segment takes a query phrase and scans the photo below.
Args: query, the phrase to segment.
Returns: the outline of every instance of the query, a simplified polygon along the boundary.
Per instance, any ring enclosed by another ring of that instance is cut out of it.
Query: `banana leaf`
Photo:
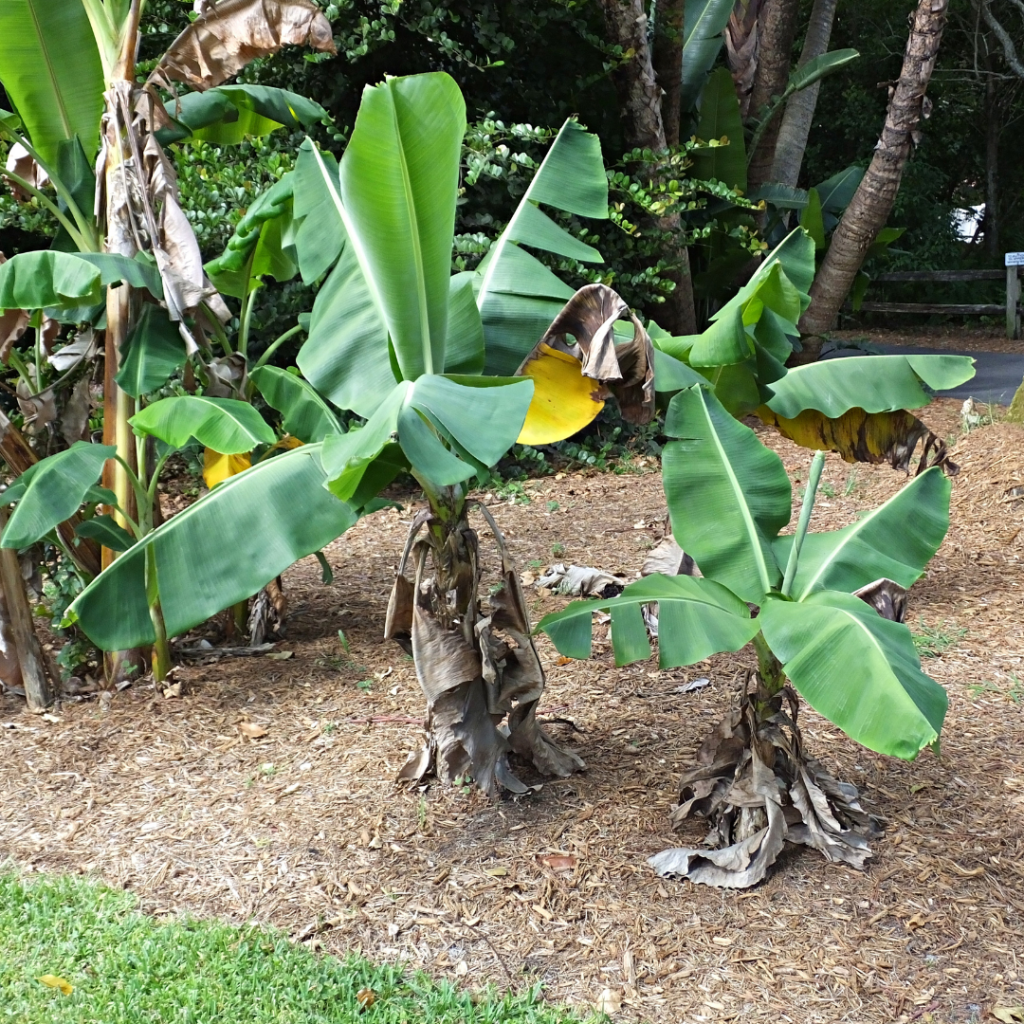
[[[723,43],[722,34],[727,24],[733,8],[733,0],[687,0],[685,7],[681,91],[681,109],[686,112],[696,105],[704,86],[707,74],[713,66]]]
[[[663,455],[663,476],[673,535],[681,547],[695,559],[704,574],[723,584],[744,600],[757,603],[783,579],[772,548],[772,542],[791,517],[791,484],[779,457],[763,446],[751,429],[738,422],[706,388],[697,386],[680,392],[671,400],[666,417],[665,434],[682,439],[666,444]]]
[[[223,609],[245,600],[299,559],[325,547],[354,524],[358,513],[326,491],[319,445],[305,445],[269,459],[228,480],[132,547],[91,583],[73,603],[68,614],[102,650],[121,650],[153,643],[154,636],[146,599],[145,572],[146,550],[153,548],[162,607],[169,637],[182,633]]]
[[[281,413],[284,430],[305,443],[320,442],[330,434],[341,434],[344,430],[330,407],[309,384],[300,377],[281,368],[270,366],[263,366],[253,371],[249,378],[271,407]]]
[[[204,396],[185,395],[165,398],[151,404],[128,420],[138,436],[154,436],[173,448],[181,448],[193,437],[206,447],[224,454],[237,454],[249,451],[258,444],[273,444],[275,440],[274,432],[255,409],[247,402]]]
[[[79,441],[66,450],[46,458],[30,467],[17,481],[20,496],[0,540],[0,547],[20,549],[35,543],[57,526],[71,517],[86,500],[100,475],[106,460],[116,453],[115,447]]]
[[[751,619],[748,607],[725,587],[709,579],[654,574],[627,586],[620,597],[605,601],[574,601],[566,609],[544,616],[536,630],[546,632],[560,653],[567,657],[585,659],[591,657],[592,637],[592,616],[595,611],[610,611],[612,615],[612,639],[617,666],[649,658],[651,649],[641,612],[642,605],[657,601],[659,626],[659,667],[664,669],[693,664],[719,652],[740,650],[760,630],[757,621]]]
[[[883,618],[869,605],[853,595],[821,590],[800,603],[773,598],[766,601],[758,618],[767,644],[782,663],[787,678],[810,705],[853,739],[872,750],[910,760],[937,740],[948,704],[943,688],[923,673],[907,626]]]
[[[597,250],[573,237],[539,208],[541,204],[584,217],[606,219],[608,215],[608,187],[598,138],[587,131],[571,118],[563,126],[530,183],[513,216],[480,265],[476,292],[487,344],[487,373],[513,374],[573,292],[521,245],[589,262],[602,262]]]
[[[165,311],[146,303],[123,346],[123,360],[115,381],[124,392],[137,399],[161,387],[175,371],[184,365],[187,357],[186,349],[177,324],[169,319]]]
[[[60,142],[78,136],[91,163],[95,158],[100,140],[100,120],[103,110],[104,77],[94,35],[82,0],[5,0],[0,6],[0,82],[21,119],[23,127],[34,147],[51,170],[56,169]]]
[[[747,158],[744,141],[744,131],[734,82],[728,68],[720,67],[712,73],[703,89],[697,132],[697,137],[709,143],[727,141],[723,144],[693,152],[693,177],[706,180],[716,179],[735,189],[747,190]]]
[[[939,468],[932,468],[920,475],[886,502],[866,514],[856,522],[838,531],[807,534],[801,549],[791,594],[795,600],[803,600],[819,589],[852,592],[880,578],[889,578],[907,590],[922,574],[927,564],[938,549],[948,529],[951,484]],[[777,537],[773,545],[778,564],[786,566],[793,541],[792,536]]]

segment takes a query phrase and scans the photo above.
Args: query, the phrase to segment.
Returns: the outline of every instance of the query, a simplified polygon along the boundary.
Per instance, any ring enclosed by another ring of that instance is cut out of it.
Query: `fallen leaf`
[[[238,724],[238,730],[251,739],[257,739],[265,736],[269,733],[267,728],[251,722],[242,722]]]
[[[595,1008],[597,1012],[609,1015],[617,1013],[621,1010],[622,998],[621,992],[606,987],[601,993],[595,1004]]]
[[[503,867],[497,867],[493,868],[485,869],[485,874],[494,877],[504,877],[508,875],[508,870]]]
[[[992,1014],[994,1018],[1006,1024],[1021,1024],[1024,1020],[1024,1006],[1018,1006],[1014,1007],[993,1007]]]
[[[61,977],[49,974],[38,977],[36,980],[41,983],[49,987],[59,989],[65,995],[70,995],[74,990],[71,984]]]
[[[573,659],[571,658],[562,656],[557,658],[555,663],[557,666],[561,666],[572,663]]]
[[[537,858],[541,864],[555,871],[570,871],[574,869],[578,860],[575,855],[561,854],[548,854],[546,855],[541,855]]]
[[[458,976],[465,976],[468,972],[468,963],[464,960],[460,960],[455,967],[455,974]]]
[[[266,657],[270,660],[286,660],[293,657],[293,651],[281,651],[267,654]]]
[[[178,681],[164,688],[162,692],[165,699],[177,698],[181,697],[182,691],[182,683]]]
[[[376,998],[376,993],[371,988],[363,988],[357,993],[356,997],[357,1001],[362,1009],[367,1009],[375,1004]]]
[[[928,915],[919,913],[912,916],[906,923],[907,929],[912,931],[922,927],[928,923],[932,918]]]

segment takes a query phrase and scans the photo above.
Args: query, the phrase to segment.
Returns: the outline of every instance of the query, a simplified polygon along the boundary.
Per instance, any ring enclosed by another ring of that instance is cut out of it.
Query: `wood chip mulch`
[[[995,1007],[1024,1005],[1024,499],[1024,430],[996,423],[959,438],[950,535],[910,599],[910,622],[950,641],[925,667],[951,695],[941,752],[908,764],[863,750],[809,710],[803,717],[808,748],[841,777],[855,783],[888,826],[865,873],[830,865],[807,849],[785,853],[765,884],[748,892],[719,891],[658,879],[645,859],[668,846],[700,843],[700,826],[676,835],[667,826],[677,778],[705,732],[735,703],[748,657],[725,654],[685,670],[658,673],[655,661],[616,670],[606,635],[596,638],[594,661],[563,663],[545,639],[539,646],[550,676],[543,715],[559,738],[578,749],[590,768],[569,780],[547,781],[529,797],[490,804],[474,792],[431,786],[407,791],[392,781],[417,738],[423,703],[410,660],[380,638],[388,591],[412,509],[383,511],[365,519],[327,551],[336,582],[323,587],[317,562],[308,558],[284,576],[291,607],[287,639],[268,657],[189,661],[178,670],[182,696],[167,699],[144,682],[110,698],[69,702],[47,717],[29,715],[15,696],[0,697],[0,854],[35,870],[85,872],[140,894],[145,910],[270,923],[331,954],[354,950],[473,986],[545,984],[549,998],[592,1008],[607,988],[621,1019],[650,1021],[839,1022],[980,1021]],[[561,560],[633,575],[662,532],[665,507],[657,472],[635,475],[573,473],[528,484],[529,504],[489,501],[525,574]],[[851,467],[830,455],[812,529],[837,528],[895,492],[906,479],[886,467]],[[920,414],[942,436],[959,434],[959,402],[939,401]],[[798,478],[810,455],[766,431],[762,435]],[[537,617],[563,600],[529,589]],[[677,691],[702,676],[712,684],[693,693]]]

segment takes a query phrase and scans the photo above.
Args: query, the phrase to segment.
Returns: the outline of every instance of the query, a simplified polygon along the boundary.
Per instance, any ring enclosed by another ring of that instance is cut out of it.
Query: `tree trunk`
[[[793,187],[797,184],[815,111],[821,81],[792,95],[787,103],[776,141],[771,180]],[[797,68],[802,67],[812,59],[827,52],[836,8],[838,0],[814,0],[807,31]]]
[[[618,94],[625,143],[628,148],[647,148],[658,154],[668,148],[662,112],[662,90],[655,79],[652,53],[647,34],[647,17],[643,0],[602,0],[608,39],[634,55],[614,72],[613,78]],[[670,239],[665,256],[680,267],[679,271],[668,276],[675,284],[675,289],[668,297],[658,316],[659,323],[672,334],[683,335],[696,333],[696,316],[687,248],[681,242],[683,231],[680,215],[673,214],[650,221],[651,227],[668,233]]]
[[[653,59],[653,65],[657,82],[663,91],[661,102],[662,121],[667,146],[678,146],[680,134],[682,66],[685,0],[662,0],[657,7]]]
[[[990,51],[986,55],[986,81],[984,111],[985,121],[986,155],[986,170],[984,224],[984,241],[987,254],[994,260],[1000,256],[1000,226],[998,209],[999,197],[999,141],[1001,125],[1001,109],[998,101],[996,81]]]
[[[31,610],[26,593],[17,552],[11,548],[0,549],[0,605],[8,620],[0,625],[13,650],[3,652],[12,666],[16,656],[18,671],[29,709],[41,710],[53,703],[53,693],[39,641],[34,630]],[[0,532],[7,526],[6,509],[0,508]]]
[[[811,304],[800,322],[801,333],[806,336],[803,351],[796,356],[794,363],[813,362],[819,357],[825,334],[832,328],[868,251],[891,212],[921,116],[925,93],[933,70],[946,20],[948,0],[920,0],[915,13],[899,80],[891,99],[884,127],[872,160],[850,204],[832,237],[831,243],[811,289]]]
[[[800,0],[768,0],[762,6],[759,17],[757,66],[751,93],[750,113],[757,122],[766,118],[773,98],[783,95],[788,83]],[[761,135],[755,150],[749,155],[748,188],[751,192],[771,179],[776,143],[780,131],[781,112],[776,109]]]
[[[733,79],[739,105],[741,118],[746,121],[751,113],[751,96],[758,65],[760,12],[767,0],[736,0],[724,34],[728,65]]]

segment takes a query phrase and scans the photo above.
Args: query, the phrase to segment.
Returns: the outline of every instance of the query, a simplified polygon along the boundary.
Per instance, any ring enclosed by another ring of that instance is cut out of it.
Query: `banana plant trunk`
[[[427,700],[424,743],[402,769],[398,778],[414,782],[432,772],[445,783],[472,781],[489,796],[497,796],[500,787],[518,794],[529,790],[509,769],[508,754],[514,751],[544,775],[565,777],[585,766],[578,756],[559,747],[544,731],[534,716],[546,681],[531,635],[531,628],[518,575],[497,524],[483,506],[476,506],[491,531],[500,559],[500,573],[483,598],[479,539],[468,520],[469,503],[461,487],[428,490],[429,506],[415,517],[389,602],[385,633],[413,656],[418,680]]]
[[[834,327],[840,308],[847,297],[869,249],[891,212],[921,119],[925,114],[925,94],[935,65],[947,15],[948,0],[920,0],[913,19],[899,80],[892,94],[884,127],[868,169],[836,230],[810,291],[811,304],[799,323],[804,348],[793,360],[794,365],[818,360],[827,334]]]
[[[17,551],[5,548],[0,550],[0,662],[5,670],[4,682],[13,690],[20,681],[30,710],[41,710],[53,703],[54,696],[42,650],[33,627],[32,613],[26,593]],[[0,508],[0,533],[7,526],[6,509]]]
[[[104,95],[105,106],[102,121],[104,164],[103,209],[96,212],[104,217],[105,251],[133,258],[139,253],[140,239],[148,226],[138,223],[132,212],[137,206],[132,188],[141,178],[141,154],[132,150],[131,100],[135,74],[135,51],[140,13],[140,0],[133,0],[122,36],[121,53]],[[141,300],[126,282],[107,289],[104,382],[104,443],[114,446],[122,462],[109,460],[105,469],[103,484],[115,493],[119,507],[138,524],[141,511],[126,466],[140,479],[145,480],[144,465],[140,474],[139,447],[129,422],[137,410],[135,400],[120,388],[115,380]],[[108,682],[114,686],[139,674],[145,665],[145,654],[140,648],[128,651],[106,652],[104,660]],[[154,668],[163,668],[168,662],[165,631],[161,642],[161,629],[157,629]],[[118,557],[114,550],[102,548],[102,564],[105,569]],[[150,602],[151,616],[160,617],[159,603]],[[127,522],[113,508],[111,511],[122,527],[128,528]],[[147,596],[155,586],[155,577],[151,589],[147,562]]]

